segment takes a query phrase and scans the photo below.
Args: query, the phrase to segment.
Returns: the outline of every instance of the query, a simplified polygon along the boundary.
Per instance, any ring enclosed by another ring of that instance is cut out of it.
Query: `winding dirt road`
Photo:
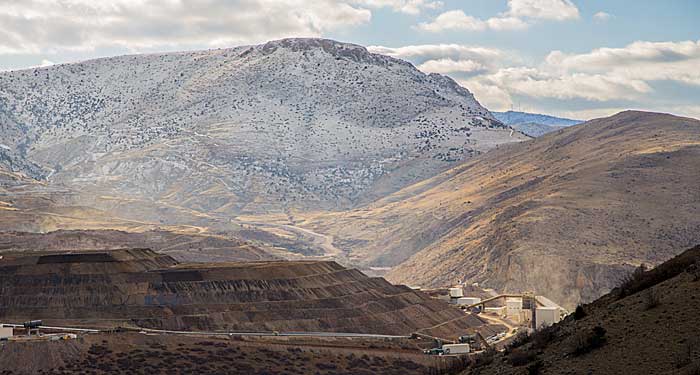
[[[309,243],[324,250],[324,255],[320,257],[325,257],[337,259],[344,255],[343,251],[333,245],[333,237],[328,235],[321,234],[304,228],[286,224],[268,223],[264,222],[246,221],[235,219],[230,220],[237,224],[257,226],[260,227],[269,227],[283,229],[296,234],[304,238]]]

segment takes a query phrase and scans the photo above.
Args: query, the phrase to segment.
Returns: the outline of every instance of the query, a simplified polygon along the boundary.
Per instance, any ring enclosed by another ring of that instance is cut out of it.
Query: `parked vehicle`
[[[424,354],[433,355],[441,355],[445,354],[443,349],[439,348],[434,348],[430,349],[424,350]]]

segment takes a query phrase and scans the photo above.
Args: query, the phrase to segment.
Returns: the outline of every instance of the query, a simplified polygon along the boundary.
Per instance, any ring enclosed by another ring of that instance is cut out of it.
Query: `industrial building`
[[[458,297],[456,303],[459,305],[472,305],[481,302],[481,298],[477,297],[460,297],[459,299]]]
[[[470,352],[470,344],[465,343],[462,343],[458,344],[444,344],[442,347],[444,354],[466,354]]]
[[[521,320],[521,314],[523,311],[523,298],[515,297],[509,297],[505,299],[506,316],[513,321],[520,322]]]
[[[557,307],[537,307],[535,317],[536,321],[535,324],[535,328],[538,329],[549,326],[553,325],[561,320],[561,310]]]
[[[450,288],[451,301],[468,310],[476,309],[481,312],[495,315],[501,318],[506,319],[521,326],[537,329],[554,324],[561,320],[568,312],[564,309],[549,299],[543,296],[537,296],[533,293],[513,294],[503,294],[484,299],[466,296],[456,298],[451,296],[461,294],[462,290],[453,292],[452,290],[458,288]]]

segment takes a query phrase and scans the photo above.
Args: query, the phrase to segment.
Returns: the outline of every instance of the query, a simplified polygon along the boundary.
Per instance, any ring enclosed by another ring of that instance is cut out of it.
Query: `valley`
[[[503,291],[521,292],[531,290],[542,292],[571,309],[580,302],[593,300],[617,284],[619,276],[642,264],[655,265],[675,255],[676,246],[691,246],[700,240],[699,201],[700,124],[697,120],[644,112],[626,112],[562,130],[531,141],[501,147],[474,160],[361,208],[347,212],[311,214],[302,225],[321,233],[329,233],[348,253],[348,259],[365,265],[393,267],[386,277],[392,281],[433,287],[448,285],[458,280],[476,282]]]
[[[513,126],[527,122],[562,127],[533,140],[497,120],[466,91],[444,76],[422,74],[406,62],[368,52],[360,46],[319,39],[287,39],[256,46],[176,54],[128,56],[34,70],[0,73],[3,80],[28,85],[19,97],[20,86],[4,86],[3,110],[8,138],[3,141],[3,230],[36,231],[112,229],[138,233],[158,231],[228,238],[266,250],[257,256],[299,260],[310,258],[331,259],[396,282],[429,287],[447,286],[458,280],[477,282],[501,291],[539,291],[570,307],[593,299],[615,286],[617,275],[642,263],[656,264],[673,255],[673,248],[692,245],[698,238],[696,183],[700,178],[692,167],[697,161],[697,121],[650,113],[628,112],[574,126],[578,121],[516,112],[496,114]],[[18,105],[20,96],[31,103],[33,79],[61,76],[64,87],[47,97],[61,98],[58,92],[71,87],[73,97],[85,97],[107,77],[144,74],[146,66],[162,75],[137,87],[117,86],[90,106],[79,104],[75,113],[56,107],[52,113],[65,113],[57,123],[40,111],[23,114],[24,126],[15,120],[30,107]],[[142,112],[134,99],[151,90],[148,82],[168,82],[159,96],[145,96],[149,106],[170,113],[156,121],[156,113]],[[319,99],[328,75],[339,95],[358,99],[351,111],[330,98]],[[267,101],[246,100],[257,77],[271,75],[269,81],[283,86],[260,85]],[[71,156],[87,127],[99,148]],[[377,110],[366,98],[385,95],[387,109]],[[190,105],[160,102],[171,95],[184,103],[205,103],[203,112]],[[216,257],[179,252],[182,259],[207,261]],[[116,136],[116,129],[132,129],[138,137]],[[405,102],[394,93],[410,96],[411,110],[394,103]],[[143,113],[117,121],[115,107],[122,113]],[[91,83],[78,87],[68,83],[78,77]],[[459,150],[459,157],[444,159],[447,150]],[[378,111],[391,121],[383,123],[372,117]],[[321,118],[335,112],[336,126]],[[132,70],[103,70],[109,66],[127,66]],[[292,95],[300,86],[308,87],[305,95]],[[393,95],[380,91],[389,81]],[[156,125],[171,117],[170,128]],[[302,56],[303,65],[286,63]],[[104,124],[116,121],[121,125],[107,129]],[[269,105],[278,95],[283,105]],[[227,96],[210,97],[210,93],[221,91]],[[299,117],[302,106],[311,117]],[[543,274],[540,270],[552,268],[557,272]],[[374,78],[358,81],[367,73]]]
[[[285,38],[264,43],[194,51],[125,55],[0,73],[0,374],[222,373],[415,374],[564,373],[569,369],[624,372],[624,367],[680,369],[697,362],[693,350],[682,366],[669,360],[698,328],[692,325],[700,229],[700,120],[663,113],[630,110],[586,121],[530,113],[489,111],[460,81],[438,73],[424,73],[411,62],[369,51],[388,50],[320,38]],[[642,347],[649,336],[661,337],[662,346],[652,353]],[[683,331],[675,330],[670,310],[682,309]],[[579,354],[576,341],[599,340]],[[655,306],[645,306],[649,293],[655,293]]]

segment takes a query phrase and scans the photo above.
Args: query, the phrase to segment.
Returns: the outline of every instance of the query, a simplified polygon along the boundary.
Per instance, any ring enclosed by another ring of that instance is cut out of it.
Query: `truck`
[[[440,355],[440,356],[444,354],[444,350],[440,348],[432,348],[430,349],[424,350],[424,354],[431,355]]]
[[[470,352],[470,345],[465,343],[463,344],[446,344],[442,346],[442,351],[443,349],[444,354],[466,354]]]

